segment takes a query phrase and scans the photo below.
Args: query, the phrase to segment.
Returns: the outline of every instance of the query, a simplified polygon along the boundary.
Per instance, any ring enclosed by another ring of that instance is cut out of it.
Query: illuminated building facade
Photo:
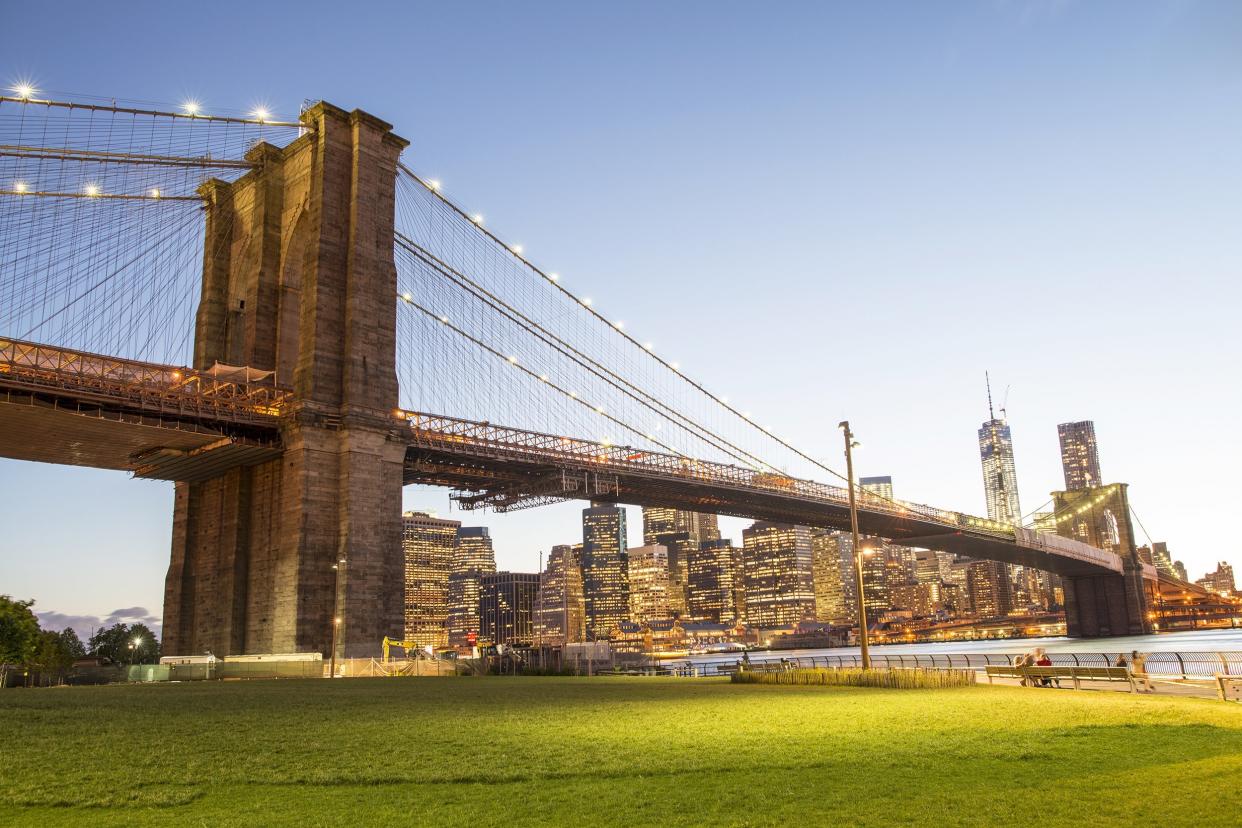
[[[1236,590],[1236,584],[1234,572],[1232,566],[1226,562],[1220,561],[1216,570],[1207,574],[1201,579],[1197,583],[1206,589],[1219,594],[1229,596],[1233,595]]]
[[[1061,451],[1065,488],[1070,491],[1099,487],[1102,483],[1094,425],[1091,420],[1059,424],[1057,428]]]
[[[482,576],[496,572],[494,551],[488,527],[460,527],[457,532],[457,540],[448,581],[448,597],[447,636],[448,646],[461,650],[467,650],[476,642],[480,629],[479,612]]]
[[[643,545],[660,545],[665,547],[668,553],[670,586],[670,609],[674,616],[683,617],[688,616],[687,581],[687,561],[690,554],[698,549],[703,541],[715,541],[720,539],[717,516],[713,514],[697,513],[662,507],[643,507]]]
[[[626,556],[627,544],[626,514],[623,507],[604,504],[594,504],[582,512],[583,534],[581,561],[588,639],[593,640],[606,639],[611,629],[629,616],[629,597]]]
[[[720,540],[720,534],[717,515],[712,514],[691,512],[665,507],[643,507],[643,545],[662,544],[660,537],[672,533],[683,532],[687,533],[692,544],[696,547],[704,541]]]
[[[449,580],[460,522],[436,518],[426,513],[407,512],[402,515],[402,540],[405,559],[405,639],[419,647],[428,646],[440,648],[447,646],[448,592]]]
[[[994,618],[1008,615],[1013,610],[1013,601],[1012,586],[1007,567],[1004,563],[986,560],[975,560],[970,562],[966,570],[967,588],[973,614],[980,618]]]
[[[695,621],[734,625],[743,618],[744,609],[742,559],[741,551],[726,539],[704,540],[697,550],[693,550],[687,557],[687,593],[688,613]]]
[[[629,549],[627,555],[629,598],[629,619],[641,623],[672,617],[670,597],[669,551],[663,546],[654,544]]]
[[[815,620],[815,599],[813,577],[813,554],[809,529],[805,527],[760,521],[743,530],[743,555],[745,584],[746,624],[752,627],[769,628]]]
[[[566,545],[553,546],[547,560],[536,605],[536,644],[552,646],[559,646],[569,643],[578,643],[586,640],[586,619],[581,570],[573,547]]]
[[[534,607],[539,587],[539,574],[528,573],[498,572],[482,576],[481,582],[480,615],[480,630],[479,639],[481,643],[521,646],[530,646],[534,639]]]
[[[891,501],[893,497],[893,488],[891,476],[874,476],[870,477],[860,477],[858,481],[859,487],[863,493],[863,500],[867,500],[867,495],[873,495],[877,499]]]
[[[1018,492],[1011,431],[1004,419],[991,419],[984,423],[978,432],[988,518],[993,521],[1008,525],[1021,525],[1021,511]]]
[[[843,569],[841,551],[837,533],[813,528],[811,535],[813,566],[813,577],[816,611],[815,620],[820,623],[839,624],[849,623],[852,618],[846,599],[845,582],[851,573]]]

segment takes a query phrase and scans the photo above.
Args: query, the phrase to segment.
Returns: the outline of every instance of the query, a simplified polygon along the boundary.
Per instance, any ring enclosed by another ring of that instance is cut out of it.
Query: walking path
[[[1219,700],[1216,682],[1208,680],[1152,679],[1153,692],[1148,692],[1143,690],[1140,682],[1138,695],[1172,696],[1205,698]],[[1081,680],[1082,690],[1098,690],[1130,693],[1130,687],[1127,682],[1114,682]],[[999,685],[1020,686],[1019,679],[993,678],[993,684]],[[1067,681],[1063,681],[1062,690],[1073,691],[1073,686]],[[1059,688],[1030,688],[1032,689],[1055,689]]]

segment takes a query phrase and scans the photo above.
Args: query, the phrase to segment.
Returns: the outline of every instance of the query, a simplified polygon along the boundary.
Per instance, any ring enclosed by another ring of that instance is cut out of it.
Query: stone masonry
[[[392,133],[391,126],[368,114],[319,103],[301,116],[307,131],[284,149],[260,143],[247,154],[257,167],[232,184],[213,179],[201,188],[207,205],[202,296],[197,318],[194,367],[205,370],[217,362],[275,371],[278,383],[294,389],[298,400],[281,424],[283,457],[258,466],[235,468],[204,482],[176,484],[172,550],[164,604],[164,651],[171,655],[330,651],[335,617],[340,619],[338,656],[378,655],[382,636],[401,633],[403,614],[403,563],[400,539],[400,505],[405,444],[402,424],[396,419],[394,215],[396,163],[407,142]]]

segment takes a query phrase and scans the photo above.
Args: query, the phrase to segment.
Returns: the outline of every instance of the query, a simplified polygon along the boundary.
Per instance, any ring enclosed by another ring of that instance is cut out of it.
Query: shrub
[[[822,668],[797,668],[777,671],[764,671],[742,670],[732,675],[733,683],[873,687],[897,689],[931,689],[969,686],[976,683],[976,671],[963,669],[932,669],[922,668],[900,669]]]

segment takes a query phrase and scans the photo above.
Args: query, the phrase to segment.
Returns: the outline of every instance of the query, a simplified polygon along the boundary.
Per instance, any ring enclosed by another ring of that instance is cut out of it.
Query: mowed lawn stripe
[[[0,802],[5,817],[141,824],[183,818],[255,824],[348,822],[362,807],[397,820],[413,812],[434,822],[492,824],[518,819],[555,825],[589,818],[599,824],[765,824],[793,820],[880,824],[938,819],[943,824],[990,824],[1036,806],[1043,820],[1085,812],[1100,820],[1144,817],[1164,824],[1235,825],[1242,806],[1237,780],[1242,781],[1242,707],[1217,702],[1104,693],[987,687],[935,691],[733,685],[724,682],[641,678],[488,678],[252,682],[0,692],[0,740],[6,748]]]

